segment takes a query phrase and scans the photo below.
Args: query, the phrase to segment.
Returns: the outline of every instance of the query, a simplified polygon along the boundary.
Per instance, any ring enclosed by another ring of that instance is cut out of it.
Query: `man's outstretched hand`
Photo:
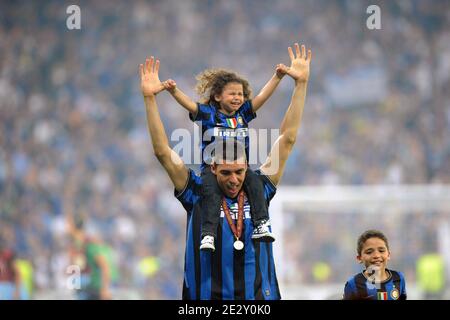
[[[290,76],[297,82],[304,82],[308,81],[310,72],[311,50],[308,50],[307,55],[305,45],[301,45],[301,51],[298,43],[294,43],[295,52],[295,56],[292,48],[288,46],[288,51],[291,62],[291,66],[288,68],[283,65],[279,65],[280,71],[278,72],[285,72]]]
[[[141,91],[144,97],[149,96],[153,96],[157,94],[165,89],[163,85],[159,79],[159,74],[158,76],[160,61],[158,61],[152,55],[150,59],[146,58],[145,65],[140,64],[139,70],[140,68],[141,84]]]

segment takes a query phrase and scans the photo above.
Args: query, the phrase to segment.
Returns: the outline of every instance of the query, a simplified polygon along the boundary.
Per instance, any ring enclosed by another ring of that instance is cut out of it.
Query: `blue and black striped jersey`
[[[178,193],[175,190],[175,195],[187,212],[187,224],[184,275],[183,292],[183,299],[198,300],[198,299],[237,300],[243,299],[250,300],[274,300],[281,299],[276,274],[271,243],[253,242],[251,238],[253,227],[250,215],[250,207],[246,198],[244,204],[244,221],[241,239],[244,243],[244,249],[239,251],[232,248],[235,239],[230,227],[226,220],[222,209],[215,243],[216,251],[210,252],[199,250],[201,238],[201,219],[200,204],[202,179],[193,172],[189,169],[189,178],[184,190]],[[268,204],[276,192],[276,188],[270,180],[258,170],[256,172],[263,182],[265,198]],[[236,220],[238,211],[237,204],[237,199],[226,199],[232,218]]]
[[[360,273],[350,278],[345,285],[344,294],[344,300],[406,300],[407,297],[405,279],[401,272],[386,269],[386,271],[389,275],[388,279],[378,284],[374,284],[366,277],[364,273]]]
[[[256,113],[254,113],[251,101],[249,100],[245,102],[233,116],[226,115],[218,110],[215,106],[197,103],[198,110],[196,115],[190,114],[190,118],[192,121],[201,123],[201,157],[202,161],[201,170],[202,172],[208,164],[210,158],[208,154],[204,159],[204,151],[207,146],[215,141],[216,138],[220,138],[224,139],[231,138],[236,138],[241,140],[245,145],[247,159],[249,159],[249,140],[248,123],[256,117]]]

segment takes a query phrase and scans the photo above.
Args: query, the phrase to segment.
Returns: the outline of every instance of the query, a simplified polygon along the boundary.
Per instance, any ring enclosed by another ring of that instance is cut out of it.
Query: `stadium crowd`
[[[272,74],[277,63],[287,63],[287,47],[297,40],[313,48],[314,57],[302,127],[282,181],[283,185],[364,184],[450,184],[450,6],[448,2],[415,0],[383,3],[381,7],[382,30],[369,30],[366,26],[368,1],[258,1],[256,6],[253,1],[140,1],[131,2],[81,1],[81,30],[67,30],[65,4],[58,1],[36,2],[23,1],[1,2],[0,10],[0,235],[20,256],[33,264],[35,291],[65,287],[68,240],[65,230],[65,209],[89,215],[89,230],[115,249],[120,275],[119,286],[136,290],[142,299],[177,299],[181,297],[185,225],[184,210],[174,197],[170,181],[153,155],[146,126],[144,104],[139,92],[138,65],[149,54],[161,59],[161,79],[173,78],[184,91],[194,97],[195,75],[208,67],[223,67],[236,70],[249,80],[254,91],[259,90]],[[292,245],[294,274],[304,275],[301,281],[312,282],[309,271],[312,262],[327,256],[332,267],[343,268],[354,249],[354,234],[359,234],[370,222],[366,216],[349,215],[344,222],[329,214],[318,221],[311,215],[297,216],[295,232],[301,235],[301,242]],[[427,235],[433,235],[436,224],[450,217],[450,212],[430,213],[425,220],[419,211],[414,218],[390,217],[376,223],[389,234],[392,223],[400,223],[424,236],[408,249],[396,250],[395,260],[410,282],[414,282],[414,261],[423,253]],[[290,98],[290,80],[286,78],[254,122],[256,128],[277,128]],[[182,127],[194,133],[194,126],[166,92],[157,96],[167,133]],[[393,247],[401,248],[399,242],[414,241],[405,236],[392,237]],[[334,273],[330,281],[344,283],[347,274]],[[292,232],[288,230],[285,238],[289,240]]]

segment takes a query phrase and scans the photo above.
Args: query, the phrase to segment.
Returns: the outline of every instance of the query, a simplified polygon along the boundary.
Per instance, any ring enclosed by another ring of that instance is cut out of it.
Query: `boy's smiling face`
[[[379,238],[374,237],[367,239],[362,247],[361,253],[357,257],[358,262],[363,263],[366,268],[370,266],[376,266],[383,270],[386,269],[387,263],[390,258],[390,253],[387,247],[385,242]]]

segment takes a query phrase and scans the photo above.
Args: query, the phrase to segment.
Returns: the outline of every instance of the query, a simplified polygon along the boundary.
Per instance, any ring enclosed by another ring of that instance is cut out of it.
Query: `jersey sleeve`
[[[355,288],[351,281],[347,281],[345,285],[344,290],[343,300],[352,300],[356,299],[355,290]]]
[[[398,272],[400,277],[401,283],[401,290],[399,298],[399,300],[405,300],[407,299],[406,284],[406,282],[403,273],[399,272]]]
[[[276,187],[271,180],[258,169],[259,170],[255,170],[255,172],[262,180],[264,188],[264,196],[266,200],[268,205],[276,193],[277,189]]]
[[[197,103],[197,113],[195,114],[189,113],[189,117],[191,121],[195,122],[199,121],[203,123],[210,120],[212,115],[215,110],[212,106],[199,103]]]
[[[242,105],[240,109],[240,113],[242,116],[245,122],[248,123],[254,119],[256,118],[256,114],[253,110],[253,108],[251,100],[248,100]]]
[[[195,204],[200,198],[201,192],[200,194],[201,186],[201,178],[195,174],[193,170],[189,168],[188,179],[185,186],[182,191],[178,192],[176,189],[174,192],[175,197],[178,199],[185,209],[188,212],[192,210]]]

